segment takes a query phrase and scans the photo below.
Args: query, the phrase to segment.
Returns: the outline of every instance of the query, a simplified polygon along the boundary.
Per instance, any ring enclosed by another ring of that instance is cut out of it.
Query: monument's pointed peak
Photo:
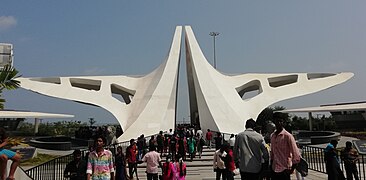
[[[242,131],[246,120],[251,118],[256,119],[261,111],[270,105],[283,100],[300,96],[320,91],[342,83],[353,77],[353,73],[293,73],[271,74],[246,74],[231,76],[224,75],[216,71],[208,62],[200,48],[198,43],[190,26],[185,26],[185,35],[187,54],[187,77],[189,85],[189,89],[191,121],[197,124],[200,124],[202,129],[210,129],[216,131],[228,133],[237,133]],[[254,96],[248,98],[246,95],[254,92]]]

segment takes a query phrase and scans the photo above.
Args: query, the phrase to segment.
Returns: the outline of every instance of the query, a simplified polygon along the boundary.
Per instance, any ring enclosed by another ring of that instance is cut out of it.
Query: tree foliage
[[[268,124],[269,124],[273,122],[273,113],[277,111],[284,110],[285,110],[285,107],[281,106],[276,106],[274,107],[268,107],[263,110],[258,116],[256,122],[258,127],[259,126],[262,130],[265,133],[268,126]],[[284,117],[283,118],[285,121],[287,125],[289,125],[291,121],[289,117],[288,113],[283,113]]]
[[[37,135],[42,136],[55,136],[62,135],[66,136],[71,137],[75,136],[75,131],[79,129],[79,127],[86,126],[88,125],[86,123],[82,123],[79,121],[58,121],[60,122],[55,122],[51,123],[47,122],[48,123],[41,123],[39,126]],[[32,135],[34,131],[34,127],[33,124],[29,123],[24,123],[19,127],[19,131],[20,131],[25,135]]]
[[[18,72],[13,66],[9,65],[6,65],[1,69],[0,74],[0,109],[4,109],[4,105],[5,99],[2,98],[2,92],[4,89],[11,90],[16,89],[20,86],[20,82],[15,79],[21,76],[17,74],[19,73]]]
[[[92,126],[97,122],[93,119],[95,118],[89,118],[89,122],[90,126]]]

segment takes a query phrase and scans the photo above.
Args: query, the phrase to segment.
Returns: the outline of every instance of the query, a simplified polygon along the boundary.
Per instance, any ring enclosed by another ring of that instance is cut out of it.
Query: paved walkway
[[[212,167],[187,167],[187,174],[186,179],[189,180],[215,180],[215,174],[213,171]],[[304,179],[309,180],[318,180],[327,179],[327,175],[323,173],[321,173],[314,171],[310,170],[309,173],[309,175]],[[139,179],[142,180],[146,180],[145,169],[141,168],[138,169]],[[296,177],[294,173],[291,177],[292,180],[296,180]],[[235,175],[235,179],[240,179],[240,175],[236,176]],[[158,173],[161,174],[161,172]]]
[[[187,174],[186,179],[189,180],[215,180],[215,172],[213,171],[212,162],[214,151],[214,149],[208,150],[210,149],[204,149],[203,154],[201,159],[195,158],[192,162],[188,161],[186,161],[187,167]],[[327,175],[326,174],[310,170],[309,171],[309,175],[304,179],[309,180],[316,180],[327,179]],[[146,176],[145,171],[146,166],[144,162],[143,164],[139,165],[138,171],[139,179],[142,180],[147,180]],[[296,180],[296,176],[294,173],[291,177],[292,180]],[[240,179],[240,175],[236,175],[234,179]],[[160,168],[159,170],[159,174],[161,174]]]

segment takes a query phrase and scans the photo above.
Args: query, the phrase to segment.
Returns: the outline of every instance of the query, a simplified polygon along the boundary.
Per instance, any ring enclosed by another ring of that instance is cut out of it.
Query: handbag
[[[234,176],[241,174],[240,173],[240,169],[239,168],[235,168],[232,172]]]
[[[297,163],[295,169],[300,173],[302,177],[306,177],[308,174],[308,165],[307,161],[303,158],[301,156],[300,161],[298,164]]]

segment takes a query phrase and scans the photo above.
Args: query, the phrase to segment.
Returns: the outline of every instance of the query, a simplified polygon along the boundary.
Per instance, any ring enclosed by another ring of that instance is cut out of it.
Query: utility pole
[[[210,32],[209,35],[213,37],[213,46],[214,52],[213,50],[214,54],[213,52],[214,58],[214,67],[216,70],[216,36],[217,36],[221,33],[217,32]]]

